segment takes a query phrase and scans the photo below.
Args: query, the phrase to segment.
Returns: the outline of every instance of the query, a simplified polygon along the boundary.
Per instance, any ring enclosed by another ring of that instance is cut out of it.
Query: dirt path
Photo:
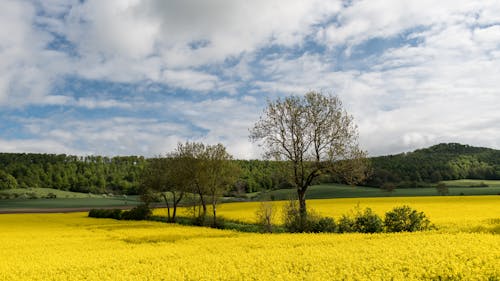
[[[88,207],[66,208],[30,208],[8,209],[0,209],[0,214],[12,214],[33,213],[59,213],[80,212],[84,212],[88,211],[92,209],[120,209],[124,210],[133,208],[135,206],[115,206],[111,207]]]

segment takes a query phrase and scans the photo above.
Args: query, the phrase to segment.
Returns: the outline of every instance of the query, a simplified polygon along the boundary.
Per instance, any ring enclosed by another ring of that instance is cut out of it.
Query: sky
[[[222,143],[236,159],[261,159],[262,148],[248,140],[249,131],[262,113],[268,100],[315,91],[337,95],[358,126],[360,145],[372,156],[398,153],[445,142],[454,142],[500,149],[500,2],[496,0],[345,0],[230,0],[2,0],[0,4],[0,152],[30,152],[85,155],[133,155],[156,156],[173,150],[178,142],[195,141],[211,144]]]

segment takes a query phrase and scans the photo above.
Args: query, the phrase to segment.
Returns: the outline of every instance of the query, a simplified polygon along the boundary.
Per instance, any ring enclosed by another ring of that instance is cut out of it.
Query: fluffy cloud
[[[500,5],[494,0],[424,1],[301,1],[229,1],[161,0],[63,1],[8,1],[3,2],[0,14],[0,107],[45,113],[19,120],[19,127],[32,135],[28,138],[4,139],[0,142],[7,150],[49,151],[84,153],[153,155],[171,150],[178,141],[191,140],[226,144],[231,152],[242,159],[259,157],[259,149],[247,140],[248,130],[258,118],[266,99],[315,90],[338,94],[359,125],[361,142],[372,155],[405,151],[443,141],[454,141],[500,148],[500,114],[495,107],[500,101],[497,83],[500,72]],[[58,86],[74,82],[67,77],[76,80],[105,82],[101,88],[88,90]],[[124,91],[108,85],[124,85],[135,90]]]

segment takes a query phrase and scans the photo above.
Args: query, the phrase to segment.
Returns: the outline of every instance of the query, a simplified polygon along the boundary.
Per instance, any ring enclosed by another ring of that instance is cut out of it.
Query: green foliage
[[[50,199],[56,199],[57,197],[57,195],[51,192],[47,194],[45,198]]]
[[[356,232],[367,233],[373,233],[382,232],[383,230],[383,223],[382,219],[369,208],[366,208],[363,213],[358,213],[355,219],[355,230]]]
[[[408,206],[404,205],[405,206],[397,207],[390,211],[385,214],[384,224],[386,228],[387,232],[412,232],[416,231],[427,230],[431,228],[431,225],[429,220],[423,212],[418,212]]]
[[[418,187],[423,183],[438,182],[442,180],[471,179],[476,179],[489,180],[500,179],[500,150],[463,145],[456,143],[450,143],[448,144],[440,144],[424,149],[417,150],[413,152],[371,158],[374,171],[373,175],[366,183],[367,185],[380,187],[387,183],[394,183],[399,187]]]
[[[339,220],[338,227],[338,232],[341,233],[355,232],[355,218],[352,216],[345,214],[343,214]]]
[[[323,232],[330,233],[337,232],[338,227],[334,219],[330,217],[321,217],[313,222],[312,227],[312,229],[311,227],[312,232],[318,233]]]
[[[137,194],[138,181],[138,177],[146,160],[142,157],[131,156],[121,157],[112,157],[90,156],[82,157],[65,155],[22,153],[0,153],[0,179],[3,172],[9,174],[17,181],[18,187],[25,188],[50,188],[61,190],[86,193],[91,192],[96,194],[111,193]]]
[[[152,216],[152,210],[147,205],[143,204],[138,206],[137,206],[127,211],[124,211],[121,215],[121,219],[124,220],[145,220]]]
[[[345,214],[340,218],[338,227],[338,231],[341,233],[349,232],[372,233],[383,232],[383,223],[382,219],[369,208],[366,208],[363,212],[358,208],[356,208],[356,211],[350,214]]]
[[[91,209],[88,214],[88,217],[99,218],[108,218],[117,219],[117,220],[121,219],[122,211],[123,210],[117,209]]]
[[[301,212],[296,200],[290,200],[288,204],[284,206],[284,227],[287,232],[296,233],[301,232],[305,232],[309,233],[312,232],[316,233],[323,232],[337,232],[337,226],[333,218],[327,217],[323,217],[318,214],[313,210],[308,210],[305,216]]]
[[[18,187],[18,184],[16,179],[11,175],[1,170],[0,171],[0,190],[9,189],[13,189]]]

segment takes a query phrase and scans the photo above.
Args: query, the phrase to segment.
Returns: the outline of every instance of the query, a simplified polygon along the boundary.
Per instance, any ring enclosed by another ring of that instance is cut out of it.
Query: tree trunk
[[[165,195],[167,194],[162,193],[162,195],[165,201],[167,208],[167,222],[170,222],[171,220],[170,212],[170,208],[167,196]]]
[[[207,208],[206,203],[204,199],[203,195],[200,195],[200,199],[202,206],[202,218],[204,219],[206,216],[207,212]]]
[[[172,222],[175,222],[176,218],[176,213],[177,207],[179,203],[182,199],[184,194],[182,191],[177,199],[176,200],[175,192],[172,192],[173,194],[174,201],[172,218]]]
[[[215,228],[217,226],[216,213],[216,202],[214,201],[212,202],[213,212],[213,227]]]
[[[303,188],[299,188],[297,191],[298,195],[299,205],[299,212],[302,220],[306,219],[307,213],[306,204],[305,191],[307,191]]]

